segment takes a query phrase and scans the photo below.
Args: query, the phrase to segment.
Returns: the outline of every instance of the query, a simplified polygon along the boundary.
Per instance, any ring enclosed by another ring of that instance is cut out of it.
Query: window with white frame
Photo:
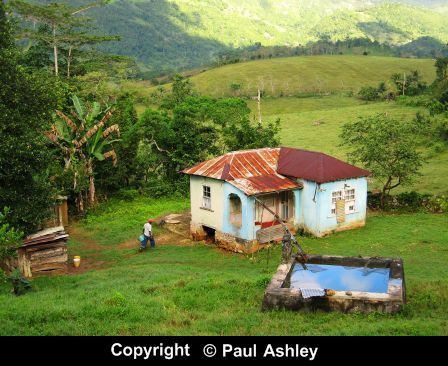
[[[341,190],[332,192],[331,214],[334,215],[336,214],[336,202],[340,200],[344,200],[345,202],[345,213],[348,214],[355,212],[355,189],[351,188],[349,189]]]
[[[332,193],[332,201],[331,210],[331,214],[336,214],[336,202],[343,199],[343,191],[335,191],[333,192]]]
[[[346,189],[345,192],[345,210],[346,214],[352,213],[355,212],[355,189],[351,189],[353,188],[349,189]]]
[[[203,196],[202,207],[207,209],[211,209],[211,191],[210,186],[205,186],[204,184],[203,189]]]

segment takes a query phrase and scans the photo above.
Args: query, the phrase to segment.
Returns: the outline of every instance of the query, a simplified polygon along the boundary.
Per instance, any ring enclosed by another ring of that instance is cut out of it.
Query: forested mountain
[[[89,15],[96,18],[99,30],[108,34],[119,34],[122,41],[109,43],[101,47],[108,52],[136,57],[146,70],[158,73],[191,68],[211,64],[218,53],[255,45],[299,47],[323,40],[330,42],[365,39],[388,45],[402,46],[426,37],[441,46],[448,41],[448,24],[444,11],[446,2],[438,0],[404,0],[398,1],[368,0],[176,0],[116,0],[103,7],[90,10]],[[87,3],[92,0],[76,0],[69,3]],[[51,0],[42,0],[39,2],[51,2]]]

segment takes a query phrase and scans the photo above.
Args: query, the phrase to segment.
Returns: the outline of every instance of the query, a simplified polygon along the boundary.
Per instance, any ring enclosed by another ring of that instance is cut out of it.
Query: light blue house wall
[[[315,182],[304,180],[300,180],[303,184],[303,189],[295,192],[296,201],[295,212],[295,223],[296,225],[317,236],[322,236],[331,232],[365,225],[367,198],[367,178],[358,178],[325,183],[320,185]],[[346,214],[344,223],[337,223],[336,218],[336,214],[331,214],[332,202],[332,193],[336,191],[343,191],[346,189],[355,189],[355,212]]]
[[[367,178],[364,177],[360,178],[326,183],[321,185],[319,196],[319,222],[317,228],[319,235],[324,235],[332,231],[353,228],[362,226],[365,224],[367,204]],[[332,192],[341,190],[342,191],[345,189],[355,189],[355,210],[351,213],[346,213],[345,218],[345,222],[338,224],[336,221],[336,215],[331,213]]]
[[[225,182],[223,188],[223,199],[224,203],[223,210],[223,219],[222,228],[223,232],[230,234],[238,238],[249,240],[255,240],[255,199],[246,195],[240,190],[229,183]],[[242,206],[241,208],[242,212],[242,220],[241,227],[237,227],[230,222],[230,200],[229,198],[230,194],[235,194],[240,198]]]
[[[367,178],[357,178],[321,184],[305,180],[298,180],[303,184],[303,188],[294,190],[294,225],[307,231],[316,236],[322,236],[332,232],[361,226],[365,225],[367,198]],[[200,200],[200,188],[203,184],[212,185],[212,204],[213,212],[197,210],[192,210],[193,215],[192,219],[198,223],[209,226],[240,239],[251,241],[256,239],[256,233],[261,227],[255,225],[256,203],[254,197],[248,196],[243,192],[229,183],[224,181],[196,178],[192,178],[192,182],[199,187],[194,190],[199,197],[192,198],[192,209]],[[337,223],[335,213],[331,214],[332,200],[332,192],[337,191],[343,191],[347,189],[355,189],[355,212],[346,214],[344,223]],[[229,196],[232,194],[237,195],[241,201],[242,222],[240,227],[233,225],[230,219],[230,201]]]

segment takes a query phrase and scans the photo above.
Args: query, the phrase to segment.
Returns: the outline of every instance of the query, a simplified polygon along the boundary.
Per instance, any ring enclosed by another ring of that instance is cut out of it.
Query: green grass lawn
[[[265,287],[280,261],[280,247],[249,256],[225,252],[203,244],[179,246],[176,242],[139,254],[134,249],[121,243],[135,240],[146,217],[187,209],[187,200],[174,198],[165,200],[142,199],[130,202],[113,200],[73,227],[69,247],[71,255],[81,254],[83,260],[99,261],[103,263],[100,269],[93,269],[81,274],[33,279],[34,290],[20,297],[13,296],[6,285],[0,286],[0,334],[67,335],[338,335],[423,335],[448,334],[448,215],[417,214],[401,215],[370,215],[365,228],[336,234],[326,238],[303,238],[304,246],[310,253],[349,255],[393,256],[404,258],[408,303],[402,312],[394,315],[376,314],[307,313],[283,311],[261,312],[260,308]]]

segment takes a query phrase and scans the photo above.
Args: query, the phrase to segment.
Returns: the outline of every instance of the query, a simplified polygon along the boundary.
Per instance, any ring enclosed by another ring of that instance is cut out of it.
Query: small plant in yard
[[[19,269],[15,269],[11,274],[6,277],[8,281],[9,282],[10,282],[13,288],[12,290],[15,295],[19,296],[25,293],[30,290],[31,290],[32,286],[30,281],[23,277]]]

